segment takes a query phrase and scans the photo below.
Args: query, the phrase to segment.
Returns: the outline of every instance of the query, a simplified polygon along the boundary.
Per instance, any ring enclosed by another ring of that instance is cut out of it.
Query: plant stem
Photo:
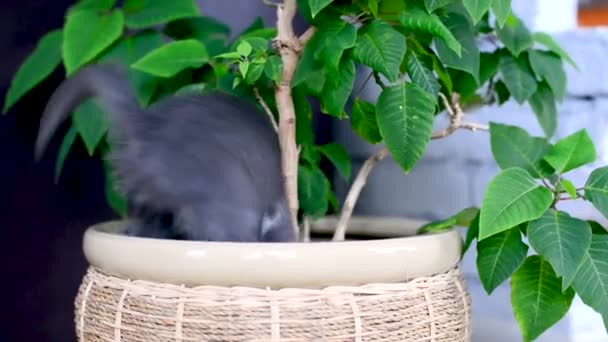
[[[290,211],[293,228],[295,232],[295,236],[299,236],[297,217],[299,206],[298,199],[297,174],[298,170],[299,152],[295,139],[295,128],[296,123],[294,106],[291,91],[291,82],[295,72],[302,46],[300,40],[294,33],[292,24],[297,8],[295,0],[286,0],[281,4],[277,4],[277,36],[275,40],[275,46],[281,57],[283,63],[281,81],[277,87],[275,93],[276,103],[279,116],[278,130],[281,153],[282,172],[284,180],[285,191]],[[302,42],[308,40],[314,33],[314,29],[309,29],[302,38]]]
[[[303,225],[301,241],[304,242],[310,242],[311,228],[311,221],[310,217],[305,215],[303,218]]]
[[[353,98],[358,98],[358,97],[368,83],[370,79],[371,79],[373,75],[373,71],[371,71],[362,84],[354,94]]]
[[[379,87],[380,86],[383,90],[384,89],[387,87],[385,83],[382,80],[379,74],[379,73],[374,71],[372,74],[373,74],[375,81]]]
[[[374,166],[387,156],[389,152],[385,146],[377,151],[364,162],[349,190],[343,206],[339,221],[337,225],[336,230],[333,236],[333,241],[340,241],[344,240],[348,221],[349,221],[359,196],[363,188],[367,182],[368,177]]]
[[[278,125],[272,111],[264,100],[261,96],[258,89],[255,87],[253,87],[253,91],[256,98],[258,102],[262,107],[266,113],[276,133],[278,133]]]
[[[333,238],[334,241],[344,241],[348,222],[350,219],[355,206],[361,192],[373,168],[383,159],[390,154],[388,149],[385,146],[370,156],[364,163],[357,175],[347,194]],[[450,124],[446,129],[432,134],[430,139],[439,139],[444,138],[450,135],[458,129],[467,129],[472,131],[483,130],[487,131],[488,127],[482,124],[465,122],[462,121],[465,115],[459,103],[459,94],[453,93],[451,105],[444,95],[440,93],[440,97],[446,107],[446,111],[450,117]]]

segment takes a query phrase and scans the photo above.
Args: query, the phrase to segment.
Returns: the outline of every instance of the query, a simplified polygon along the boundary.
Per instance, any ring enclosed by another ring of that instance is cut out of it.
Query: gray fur
[[[75,107],[86,99],[93,97],[99,99],[110,124],[109,137],[114,147],[110,157],[121,189],[129,202],[130,215],[136,220],[129,234],[147,237],[219,241],[293,241],[294,237],[283,189],[277,136],[267,119],[253,105],[228,95],[217,92],[200,95],[184,95],[165,98],[146,109],[140,107],[124,73],[115,66],[98,65],[87,67],[61,84],[51,98],[43,115],[36,147],[36,159],[40,158],[53,133]]]

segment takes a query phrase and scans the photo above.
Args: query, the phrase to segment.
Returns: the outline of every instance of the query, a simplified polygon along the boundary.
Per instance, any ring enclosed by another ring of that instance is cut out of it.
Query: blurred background
[[[91,224],[114,218],[112,210],[107,207],[103,191],[103,174],[99,158],[89,158],[83,146],[77,144],[68,157],[59,184],[55,185],[53,178],[58,142],[53,144],[42,163],[33,163],[33,146],[40,116],[48,97],[63,78],[63,69],[59,70],[18,102],[0,122],[0,224],[3,234],[1,253],[2,270],[5,275],[0,283],[7,303],[1,322],[0,341],[75,341],[73,318],[73,300],[86,267],[81,248],[82,233]],[[446,139],[431,142],[424,157],[410,175],[404,175],[392,160],[385,160],[375,169],[356,209],[358,214],[401,216],[433,220],[450,215],[467,206],[480,205],[486,184],[498,171],[490,151],[488,135],[482,133],[458,132]],[[555,140],[585,127],[595,141],[600,156],[596,163],[570,177],[577,185],[583,184],[591,169],[608,163],[608,50],[608,0],[513,0],[514,11],[533,29],[551,33],[574,58],[581,70],[576,71],[567,66],[569,86],[568,95],[559,108],[560,120]],[[0,4],[0,49],[3,61],[0,71],[0,91],[3,97],[17,68],[43,34],[62,25],[65,11],[73,0],[3,0]],[[469,253],[463,264],[473,298],[474,342],[506,342],[521,341],[520,334],[511,313],[508,283],[504,285],[488,298],[477,279],[474,253]],[[538,340],[544,342],[595,342],[608,341],[601,318],[577,299],[568,316]],[[256,0],[198,0],[203,14],[216,17],[230,25],[233,32],[240,32],[257,16],[262,16],[268,26],[275,20],[274,11]],[[347,122],[335,122],[316,113],[315,128],[319,144],[335,138],[350,150],[356,170],[373,150],[353,134]],[[495,121],[523,125],[531,134],[540,134],[541,130],[528,107],[507,102],[502,108],[488,107],[471,114],[477,122]],[[576,212],[579,217],[602,220],[592,207],[573,204],[562,209]],[[378,95],[378,87],[368,86],[361,97],[373,100]],[[336,177],[336,186],[343,193],[346,186]],[[306,25],[300,20],[296,23],[301,29]]]

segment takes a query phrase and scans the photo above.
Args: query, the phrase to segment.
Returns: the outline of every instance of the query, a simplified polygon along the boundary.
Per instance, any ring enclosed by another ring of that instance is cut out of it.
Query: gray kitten
[[[283,187],[278,139],[267,118],[251,104],[232,96],[216,92],[199,95],[184,95],[165,98],[145,109],[140,107],[124,72],[114,65],[96,65],[87,67],[63,82],[51,97],[42,117],[36,148],[36,159],[40,158],[46,146],[57,128],[77,105],[90,98],[98,98],[110,125],[109,136],[113,149],[110,160],[116,173],[118,184],[129,204],[129,214],[136,222],[130,226],[129,233],[134,236],[194,240],[225,241],[293,241],[294,237]]]

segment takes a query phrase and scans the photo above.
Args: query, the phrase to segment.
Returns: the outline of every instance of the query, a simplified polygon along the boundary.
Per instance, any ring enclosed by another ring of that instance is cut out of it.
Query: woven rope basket
[[[371,284],[354,287],[327,287],[319,290],[309,289],[291,289],[267,290],[258,288],[205,286],[189,287],[153,282],[133,281],[106,275],[91,266],[85,276],[76,299],[76,327],[79,340],[88,342],[107,341],[121,342],[192,341],[353,341],[463,342],[471,339],[470,299],[459,267],[435,276],[418,278],[405,283],[385,284]]]

